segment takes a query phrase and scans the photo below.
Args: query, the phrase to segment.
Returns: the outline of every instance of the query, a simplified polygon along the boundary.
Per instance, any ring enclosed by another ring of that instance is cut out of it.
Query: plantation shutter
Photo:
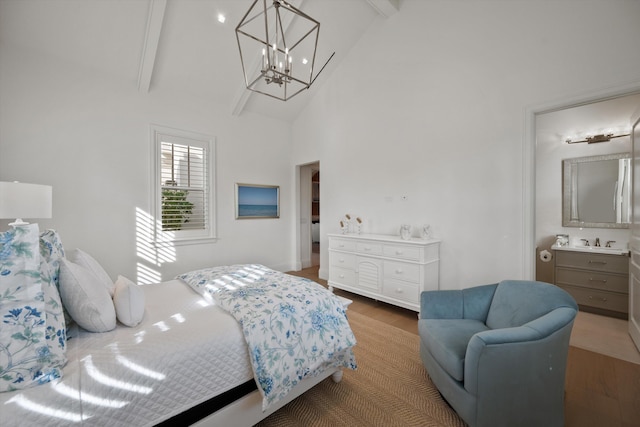
[[[198,144],[180,143],[169,141],[173,138],[164,138],[161,142],[161,169],[160,173],[161,203],[161,217],[162,231],[201,230],[208,228],[207,220],[209,216],[208,184],[209,180],[207,176],[208,154],[206,147]]]

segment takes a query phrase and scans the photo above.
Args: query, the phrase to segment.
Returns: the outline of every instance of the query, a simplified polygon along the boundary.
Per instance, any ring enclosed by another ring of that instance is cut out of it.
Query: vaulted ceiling
[[[293,120],[304,107],[317,87],[329,78],[364,32],[372,25],[398,11],[399,0],[294,0],[290,2],[321,23],[317,57],[321,66],[335,52],[334,57],[311,88],[286,102],[248,91],[245,87],[235,33],[235,28],[254,0],[27,0],[0,0],[0,46],[12,46],[64,61],[92,72],[109,74],[128,82],[142,92],[153,91],[159,89],[191,94],[228,107],[234,115],[250,111],[289,121]],[[225,23],[218,22],[218,14],[226,15]]]

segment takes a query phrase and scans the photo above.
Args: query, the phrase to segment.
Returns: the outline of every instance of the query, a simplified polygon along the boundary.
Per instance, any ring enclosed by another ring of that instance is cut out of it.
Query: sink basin
[[[583,245],[575,246],[571,245],[569,246],[559,246],[554,244],[550,249],[557,250],[572,251],[597,253],[617,255],[626,255],[630,252],[626,249],[611,247],[581,246]]]

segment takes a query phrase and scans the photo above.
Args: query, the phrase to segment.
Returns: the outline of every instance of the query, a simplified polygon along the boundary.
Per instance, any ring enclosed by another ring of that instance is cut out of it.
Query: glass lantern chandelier
[[[320,71],[314,77],[314,71],[320,23],[284,0],[255,0],[235,30],[240,54],[246,87],[250,90],[285,101],[300,93],[303,89],[308,89],[336,52],[331,55]]]

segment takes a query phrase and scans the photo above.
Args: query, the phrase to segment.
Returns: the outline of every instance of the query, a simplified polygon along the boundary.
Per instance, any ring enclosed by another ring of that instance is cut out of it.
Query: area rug
[[[348,317],[357,340],[355,351],[358,367],[357,371],[345,370],[342,382],[335,384],[330,377],[279,410],[257,425],[261,427],[311,426],[321,427],[352,426],[465,426],[465,424],[442,398],[428,376],[419,356],[419,336],[372,319],[356,312],[349,311]]]

